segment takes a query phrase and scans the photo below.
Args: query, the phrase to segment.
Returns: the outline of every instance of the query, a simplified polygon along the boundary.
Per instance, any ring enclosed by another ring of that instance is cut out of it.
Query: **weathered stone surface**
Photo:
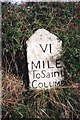
[[[29,72],[30,88],[33,89],[49,89],[53,87],[62,85],[62,83],[64,79],[64,72],[62,63],[60,57],[61,57],[62,47],[62,41],[61,41],[53,34],[44,29],[38,29],[29,39],[26,43],[27,43],[27,51],[28,67]]]

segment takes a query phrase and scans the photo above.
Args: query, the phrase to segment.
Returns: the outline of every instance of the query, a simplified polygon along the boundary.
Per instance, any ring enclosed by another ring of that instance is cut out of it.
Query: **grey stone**
[[[28,66],[29,74],[30,88],[33,89],[49,89],[57,86],[61,86],[62,84],[63,79],[64,81],[64,73],[63,64],[61,60],[62,45],[62,41],[59,40],[58,37],[48,31],[44,29],[38,29],[29,39],[26,43],[27,43],[27,54]]]

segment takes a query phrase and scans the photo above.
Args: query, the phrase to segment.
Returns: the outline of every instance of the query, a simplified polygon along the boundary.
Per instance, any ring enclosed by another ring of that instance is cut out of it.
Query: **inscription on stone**
[[[64,73],[63,64],[61,60],[62,45],[62,41],[61,41],[53,34],[44,29],[38,29],[29,39],[26,43],[27,43],[27,59],[28,63],[29,77],[30,84],[29,85],[31,89],[48,89],[52,88],[56,86],[62,86],[64,81]]]

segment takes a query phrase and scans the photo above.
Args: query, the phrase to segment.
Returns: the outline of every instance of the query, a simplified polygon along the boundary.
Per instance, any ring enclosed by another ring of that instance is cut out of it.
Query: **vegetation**
[[[80,24],[80,14],[79,12],[80,8],[80,4],[79,2],[65,3],[60,3],[52,2],[54,3],[44,2],[40,2],[36,3],[32,2],[29,2],[24,4],[18,5],[17,4],[13,5],[9,3],[2,3],[2,57],[2,62],[3,60],[2,66],[4,70],[3,78],[2,82],[3,91],[4,91],[2,95],[3,100],[2,107],[2,115],[3,113],[2,119],[6,119],[7,118],[11,120],[29,118],[34,118],[36,117],[41,119],[44,118],[52,118],[55,120],[61,118],[68,118],[69,120],[78,119],[79,119],[80,115],[80,88],[79,84],[80,80],[80,32],[79,28]],[[66,78],[64,79],[67,81],[66,86],[59,88],[43,91],[30,91],[29,89],[25,89],[24,84],[26,87],[26,77],[26,69],[27,65],[26,60],[27,59],[26,54],[26,41],[38,28],[44,28],[58,36],[61,41],[62,39],[63,45],[63,54],[62,58],[64,62],[66,74]],[[13,90],[13,84],[19,86],[19,91],[20,95],[16,93],[17,89]],[[19,80],[23,78],[23,83]],[[12,84],[11,82],[14,78],[14,82]],[[17,80],[21,82],[16,82]],[[7,86],[12,86],[11,88]],[[10,93],[13,93],[13,94],[10,95]],[[12,89],[13,92],[11,92]],[[8,81],[10,82],[5,82]],[[10,88],[10,92],[9,91]]]

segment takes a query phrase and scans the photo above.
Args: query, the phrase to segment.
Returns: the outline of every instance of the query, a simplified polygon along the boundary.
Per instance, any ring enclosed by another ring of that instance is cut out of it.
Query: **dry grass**
[[[14,76],[15,75],[5,73],[3,74],[2,87],[2,99],[3,97],[2,104],[2,118],[5,119],[18,119],[23,118],[21,119],[28,118],[36,118],[36,117],[41,119],[46,118],[52,118],[55,120],[59,118],[67,118],[71,120],[78,119],[79,119],[80,115],[80,87],[79,83],[75,83],[71,82],[68,86],[59,87],[57,88],[53,88],[49,90],[39,90],[41,91],[35,90],[37,91],[26,90],[26,94],[25,91],[25,87],[23,83],[19,78]]]
[[[21,99],[23,97],[22,94],[22,93],[25,89],[25,87],[22,80],[19,79],[21,78],[19,78],[14,75],[6,73],[3,73],[2,82],[2,96],[3,100],[8,99],[16,100],[17,99]]]

